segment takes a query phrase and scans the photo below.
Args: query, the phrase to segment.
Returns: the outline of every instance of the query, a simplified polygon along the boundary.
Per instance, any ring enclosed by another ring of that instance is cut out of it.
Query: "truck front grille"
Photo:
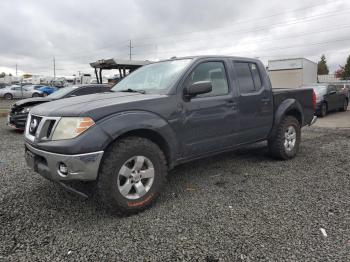
[[[29,114],[27,120],[25,132],[26,139],[27,138],[32,141],[37,140],[35,141],[49,140],[51,139],[52,133],[58,122],[60,118],[58,117],[46,117],[33,115]]]
[[[29,134],[33,136],[35,136],[35,135],[38,130],[40,123],[42,119],[42,117],[34,116],[32,116],[29,123]]]

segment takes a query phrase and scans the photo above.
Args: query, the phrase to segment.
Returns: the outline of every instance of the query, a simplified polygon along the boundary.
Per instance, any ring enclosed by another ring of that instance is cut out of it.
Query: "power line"
[[[300,11],[305,11],[305,10],[314,8],[320,6],[324,6],[328,4],[333,4],[333,5],[338,2],[344,2],[342,1],[331,1],[324,3],[320,4],[312,5],[283,12],[278,13],[267,16],[251,19],[243,20],[235,22],[232,23],[232,26],[236,26],[238,24],[245,23],[253,21],[262,20],[277,16],[284,15],[292,12],[292,13]],[[180,35],[191,34],[201,32],[206,32],[209,30],[199,30],[201,31],[195,30],[197,31],[189,31],[176,33],[161,35],[155,36],[151,36],[139,38],[135,38],[132,40],[143,40],[148,39],[163,38],[172,37],[175,35]],[[225,26],[218,26],[211,30],[216,30],[219,28],[224,28],[229,26],[227,25]],[[341,9],[344,10],[348,10],[346,9]]]
[[[319,15],[313,16],[308,16],[300,19],[296,19],[292,21],[276,23],[271,25],[277,25],[281,26],[284,25],[286,26],[303,22],[307,22],[326,17],[337,15],[344,13],[348,13],[350,11],[344,12],[339,12],[337,9],[336,11],[324,13]],[[295,12],[299,10],[305,11],[305,9],[312,8],[319,6],[324,6],[325,3],[322,4],[314,5],[307,7],[300,8],[264,17],[235,22],[235,25],[242,23],[246,23],[252,21],[256,21],[260,19],[267,19],[273,17],[291,12]],[[264,27],[256,28],[252,30],[243,30],[229,33],[235,34],[260,31],[268,29],[271,29],[270,25]],[[138,55],[136,54],[132,54],[131,49],[135,47],[139,47],[143,45],[131,45],[131,40],[129,40],[129,58],[131,59],[133,55]],[[184,32],[176,34],[172,34],[171,37],[174,37],[175,35],[188,34],[197,32],[197,33],[202,31],[193,31],[191,32]],[[91,51],[88,55],[78,57],[78,58],[91,57]],[[162,36],[148,37],[150,39],[162,38]],[[97,50],[103,50],[107,48],[105,47],[103,48],[96,49],[92,52],[97,52]],[[120,41],[120,43],[124,43],[124,49],[126,41]],[[325,4],[335,3],[333,2],[329,2]],[[220,28],[227,28],[227,26],[224,26]],[[349,9],[344,9],[340,11],[348,10]],[[137,38],[140,39],[147,39],[147,38]],[[172,52],[171,50],[169,51],[164,51],[165,52]],[[193,48],[189,49],[193,51]],[[162,53],[161,51],[156,53]],[[146,52],[149,54],[152,52]],[[69,57],[72,58],[71,54]],[[190,39],[193,41],[195,39]],[[185,42],[185,40],[182,41]],[[171,36],[166,36],[169,37]],[[86,53],[88,52],[83,52]]]
[[[298,47],[313,46],[321,45],[325,45],[337,42],[341,42],[350,41],[350,38],[345,38],[347,39],[338,39],[330,41],[322,42],[308,43],[306,44],[294,45],[282,47],[278,47],[274,46],[264,49],[259,49],[258,52],[265,51],[275,52],[277,50],[290,49]],[[248,53],[249,51],[250,56],[254,56],[255,58],[256,51],[254,54],[250,53],[255,51],[251,51],[247,50],[243,52],[246,53]],[[174,53],[168,52],[167,55],[168,57],[174,55]],[[195,52],[202,51],[197,49]],[[229,46],[227,47],[231,47],[233,46]]]
[[[314,31],[310,32],[304,32],[301,34],[293,35],[284,37],[276,38],[266,37],[255,39],[254,38],[255,43],[251,43],[256,45],[256,42],[261,41],[263,40],[268,41],[272,41],[288,39],[292,38],[292,39],[310,35],[322,33],[326,32],[330,32],[342,30],[348,28],[350,28],[350,24],[346,24],[344,25],[338,25],[337,27],[333,27],[325,30]],[[186,48],[184,49],[178,49],[168,50],[153,52],[143,52],[135,54],[136,55],[148,54],[165,53],[177,51],[182,51],[193,50],[193,48]],[[211,46],[211,48],[221,48],[224,46]],[[238,42],[234,43],[232,43],[231,46],[235,45],[233,44],[238,44]],[[245,43],[245,46],[250,45]]]
[[[262,19],[266,19],[277,16],[285,14],[292,12],[302,11],[319,6],[323,6],[331,3],[338,2],[336,1],[331,2],[309,6],[275,14],[268,16],[252,19],[235,22],[232,26],[236,26],[238,24],[261,20]],[[319,19],[335,15],[339,15],[338,9],[334,11],[325,13],[313,16],[306,17],[301,19],[295,19],[286,23],[292,24]],[[229,26],[221,26],[214,29],[208,30],[193,31],[189,32],[175,33],[168,35],[151,36],[142,38],[135,38],[131,40],[149,39],[166,38],[173,37],[177,35],[183,35],[216,30],[219,28],[224,28],[228,29]],[[69,57],[74,57],[74,54],[85,53],[97,52],[99,50],[103,50],[108,49],[115,46],[115,44],[122,44],[118,47],[123,47],[121,45],[127,41],[118,41],[106,46],[89,51],[76,53],[72,53]],[[270,29],[269,26],[274,25],[283,25],[287,22],[279,22],[281,23],[270,24],[266,27],[252,30],[247,30],[232,32],[230,33],[239,33],[250,32],[261,31],[261,29]],[[140,45],[135,45],[132,47],[140,47],[154,44],[142,44]],[[87,57],[85,54],[84,56],[76,57],[75,58]],[[339,11],[350,10],[350,9],[343,9]],[[67,55],[61,55],[60,57],[69,56]],[[220,34],[220,32],[216,32],[215,34]]]
[[[345,14],[350,13],[350,8],[346,9],[341,10],[344,12],[338,12],[338,10],[331,12],[325,13],[325,14],[306,17],[299,19],[295,19],[291,21],[283,22],[276,23],[253,28],[254,29],[244,30],[230,31],[230,34],[235,34],[235,36],[238,34],[252,33],[262,31],[274,29],[278,28],[282,26],[287,26],[294,25],[299,23],[303,23],[312,21],[325,18],[326,17],[330,17],[336,15]],[[199,38],[189,38],[189,40],[183,39],[181,39],[181,42],[187,42],[198,41],[198,39],[206,38],[207,39],[208,38],[208,34],[205,35]],[[135,47],[139,47],[152,45],[154,44],[146,44],[142,45],[135,45]],[[210,35],[215,35],[222,34],[222,32],[215,32]],[[173,43],[174,40],[170,41],[166,41],[165,43]],[[159,42],[156,43],[159,45]]]
[[[134,55],[153,54],[157,54],[161,53],[163,54],[174,55],[175,52],[181,52],[190,51],[194,49],[195,48],[185,48],[183,49],[176,49],[168,50],[153,52],[147,52],[134,54]],[[208,48],[208,46],[207,46],[203,49],[204,48],[200,49],[199,50],[197,46],[196,51],[200,50],[209,49],[216,49],[221,48],[219,49],[227,48],[231,48],[235,45],[233,44],[239,44],[239,42],[237,42],[229,45],[213,46]],[[319,33],[331,31],[335,31],[350,27],[350,25],[347,25],[342,28],[336,29],[326,30],[322,30],[314,33]],[[275,39],[271,39],[270,41],[274,41],[279,40],[293,38],[298,38],[298,36],[287,36],[289,37],[284,37]],[[257,42],[262,40],[264,39],[256,39],[258,40],[253,40]],[[300,36],[304,36],[307,34],[303,34]],[[245,48],[248,44],[244,44]],[[273,47],[269,47],[269,49],[273,49]],[[263,51],[263,49],[259,49],[259,51]],[[311,44],[304,44],[307,45],[313,45]],[[336,43],[339,40],[335,40]],[[281,47],[276,47],[279,48]]]
[[[315,16],[310,16],[298,19],[292,20],[294,21],[281,22],[264,26],[262,27],[256,28],[249,30],[231,31],[230,33],[235,35],[240,34],[257,32],[266,30],[271,29],[277,28],[284,25],[287,26],[295,24],[309,22],[315,20],[321,19],[323,18],[341,14],[342,13],[349,13],[350,9],[343,9],[344,12],[339,12],[338,10],[330,12],[329,12]],[[91,52],[96,52],[97,50],[89,52],[84,52],[89,54],[83,56],[73,57],[77,59],[82,58],[91,58]],[[143,46],[141,45],[132,45],[132,48]],[[190,39],[189,43],[190,42],[194,41],[198,41],[198,37],[197,39]],[[129,40],[129,60],[130,58],[130,41],[132,40]],[[136,55],[144,54],[142,52],[137,54]],[[215,34],[221,34],[220,32],[216,32]],[[186,42],[186,40],[181,40],[181,42]],[[101,48],[98,50],[102,50],[105,48]],[[175,42],[172,39],[171,43]],[[207,34],[206,36],[202,36],[208,38]],[[162,54],[162,51],[158,52]],[[70,59],[73,56],[69,56]],[[146,52],[149,53],[151,52]]]

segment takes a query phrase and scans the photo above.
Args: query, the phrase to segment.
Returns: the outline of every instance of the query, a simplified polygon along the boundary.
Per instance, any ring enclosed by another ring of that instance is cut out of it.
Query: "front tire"
[[[33,93],[32,97],[39,97],[39,94],[37,93]]]
[[[281,122],[277,128],[276,132],[274,136],[268,140],[268,145],[270,153],[276,158],[284,160],[294,158],[297,154],[299,150],[299,146],[301,138],[301,128],[299,122],[295,117],[291,116],[286,116]]]
[[[101,166],[97,185],[98,197],[104,206],[111,211],[121,215],[125,215],[137,213],[149,207],[157,198],[163,188],[166,180],[167,168],[165,157],[159,147],[150,140],[138,137],[130,137],[114,142],[105,153]]]
[[[345,99],[344,98],[343,105],[340,109],[340,111],[345,112],[343,111],[347,111],[348,105],[348,101],[349,100]]]

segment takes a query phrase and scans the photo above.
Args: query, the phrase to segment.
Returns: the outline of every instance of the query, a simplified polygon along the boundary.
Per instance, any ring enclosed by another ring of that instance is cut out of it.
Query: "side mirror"
[[[332,90],[334,91],[330,91],[329,94],[331,95],[336,93],[336,91]]]
[[[200,82],[196,82],[189,86],[184,89],[184,94],[186,98],[190,99],[198,95],[208,93],[212,91],[212,83],[209,81],[198,81]]]

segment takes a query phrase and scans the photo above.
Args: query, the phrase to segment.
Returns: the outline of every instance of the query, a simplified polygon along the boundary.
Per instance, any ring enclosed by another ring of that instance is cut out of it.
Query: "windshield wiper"
[[[144,90],[138,90],[129,88],[127,89],[118,91],[120,92],[124,92],[137,93],[144,94],[147,92]]]

